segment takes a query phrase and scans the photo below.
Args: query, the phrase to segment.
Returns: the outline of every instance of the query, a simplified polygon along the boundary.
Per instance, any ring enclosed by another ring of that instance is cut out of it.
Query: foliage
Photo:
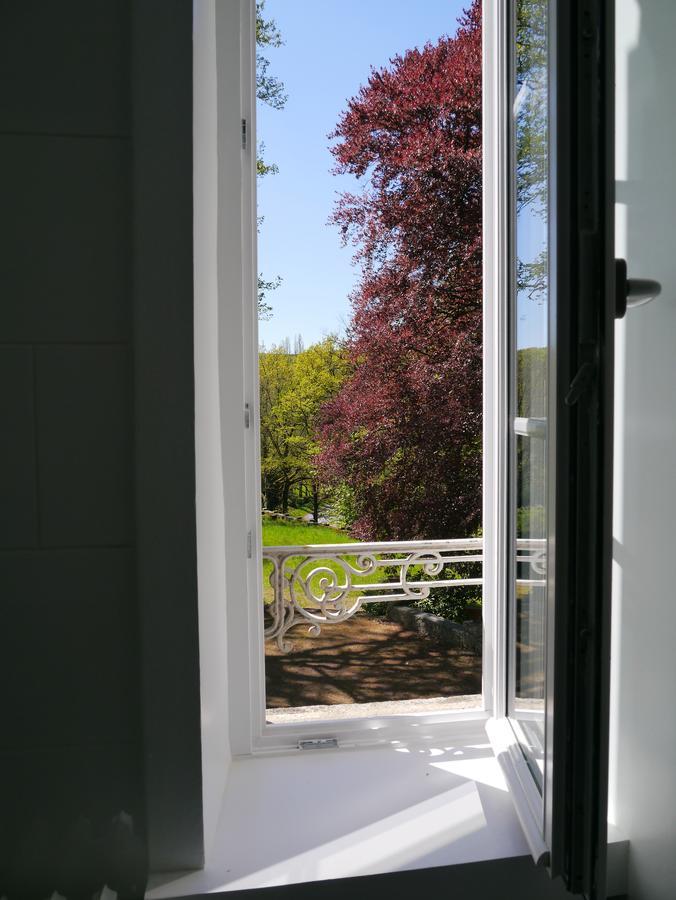
[[[545,515],[545,505],[532,505],[534,506],[521,507],[517,508],[517,538],[545,538],[547,534],[546,530],[547,526]]]
[[[517,414],[521,417],[547,417],[547,399],[546,394],[548,355],[547,347],[531,347],[518,350],[517,357]]]
[[[547,277],[548,255],[547,250],[543,249],[531,260],[526,260],[517,257],[517,290],[524,293],[531,300],[540,304],[545,303],[547,287]]]
[[[533,233],[540,232],[539,250],[524,243],[529,259],[518,247],[517,274],[517,290],[520,298],[542,305],[546,303],[548,283],[548,256],[546,242],[548,155],[548,117],[547,0],[518,0],[516,7],[516,82],[517,94],[515,102],[516,176],[516,197],[517,215]],[[518,476],[516,480],[517,534],[521,537],[544,537],[546,526],[544,512],[546,498],[547,442],[540,438],[520,436],[516,442]],[[548,351],[546,347],[530,347],[517,350],[517,416],[547,418]],[[538,318],[546,320],[546,311],[540,311]]]
[[[350,486],[355,509],[354,535],[367,540],[454,536],[472,533],[479,523],[481,504],[481,37],[479,0],[474,0],[455,36],[393,58],[387,68],[372,71],[367,83],[349,103],[333,135],[336,172],[353,174],[364,184],[360,194],[342,194],[333,217],[345,241],[353,243],[363,273],[352,299],[353,316],[347,345],[354,372],[325,410],[320,465],[327,477]]]
[[[325,492],[316,467],[316,458],[319,448],[317,432],[322,408],[337,393],[348,374],[348,360],[335,339],[330,337],[303,350],[301,342],[295,342],[299,352],[293,353],[284,345],[261,351],[259,355],[262,491],[268,508],[278,508],[287,513],[292,489],[301,484],[306,485],[312,492],[315,521]]]
[[[256,95],[257,99],[276,109],[282,109],[288,98],[284,91],[284,85],[278,78],[269,74],[269,60],[258,51],[256,57]],[[265,0],[257,0],[256,7],[256,44],[257,48],[267,47],[278,48],[283,45],[281,34],[274,20],[265,20],[264,15]]]
[[[260,273],[257,280],[257,293],[258,315],[259,319],[267,321],[271,318],[272,312],[272,306],[265,300],[267,292],[277,289],[281,283],[281,279],[280,275],[271,281],[266,281]]]
[[[466,620],[470,609],[481,610],[482,590],[480,586],[465,585],[457,587],[446,586],[431,589],[429,597],[409,603],[412,608],[448,619],[460,623]],[[476,577],[480,574],[475,565],[470,564],[463,566],[447,566],[444,570],[443,578],[463,578]],[[373,616],[386,617],[391,604],[387,601],[370,603],[364,607],[365,612]],[[426,579],[420,567],[413,566],[410,571],[411,578]],[[384,570],[383,575],[389,574],[398,577],[398,570],[394,567],[391,572]]]
[[[443,587],[432,590],[429,598],[417,601],[412,605],[417,609],[460,623],[468,619],[468,609],[479,609],[481,605],[481,588],[469,586],[461,587]]]
[[[518,535],[525,537],[544,536],[543,514],[546,490],[546,443],[543,439],[519,437],[516,443],[517,464],[519,476],[516,480],[518,516]],[[547,398],[546,394],[547,380],[548,352],[546,347],[521,348],[517,353],[517,416],[547,418]]]
[[[548,137],[547,119],[548,113],[547,0],[518,0],[516,7],[516,51],[515,55],[516,73],[516,168],[517,186],[516,195],[517,215],[528,209],[528,215],[546,220],[547,203]],[[544,248],[531,260],[519,259],[517,267],[517,288],[531,299],[542,304],[546,298],[548,257]]]
[[[518,0],[516,7],[516,50],[515,54],[516,72],[516,155],[518,188],[517,201],[519,208],[529,205],[544,213],[547,201],[547,56],[547,0]]]
[[[331,520],[335,523],[337,527],[350,531],[356,520],[358,512],[355,500],[354,492],[350,486],[344,482],[338,482],[334,487],[331,493]]]
[[[284,85],[279,79],[269,73],[269,60],[257,50],[256,59],[256,99],[278,110],[283,108],[288,98],[284,91]],[[256,29],[256,48],[268,47],[279,48],[283,43],[279,30],[274,20],[265,20],[264,15],[265,0],[257,0],[255,25]],[[281,280],[280,276],[268,281],[259,273],[257,281],[257,292],[258,314],[260,319],[269,319],[272,313],[272,309],[265,299],[267,293],[279,287]],[[265,148],[263,143],[259,143],[257,150],[256,169],[258,177],[278,173],[276,164],[266,163],[263,157]],[[259,216],[258,227],[262,224],[263,218]]]

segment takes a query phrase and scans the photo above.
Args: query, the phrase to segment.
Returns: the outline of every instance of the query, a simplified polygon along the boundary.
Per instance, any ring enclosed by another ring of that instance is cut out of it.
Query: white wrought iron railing
[[[285,639],[289,630],[301,622],[307,622],[311,635],[318,636],[323,625],[342,622],[354,616],[363,605],[370,603],[411,602],[428,598],[433,589],[443,587],[482,586],[483,541],[480,537],[465,539],[263,547],[263,558],[272,564],[268,579],[272,590],[272,600],[265,605],[269,623],[265,629],[265,638],[275,640],[281,652],[290,652],[291,644]],[[544,572],[545,540],[519,539],[517,543],[517,563],[529,563],[530,573],[541,578],[519,578],[519,583],[528,584],[542,583]]]

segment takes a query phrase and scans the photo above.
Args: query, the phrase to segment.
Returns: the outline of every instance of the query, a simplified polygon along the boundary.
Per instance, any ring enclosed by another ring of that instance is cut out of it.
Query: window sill
[[[415,741],[396,741],[365,748],[289,752],[235,759],[231,765],[215,842],[208,855],[206,869],[193,873],[154,875],[145,894],[150,900],[217,891],[249,889],[526,856],[530,853],[502,772],[486,736],[483,721],[458,723],[446,736]]]

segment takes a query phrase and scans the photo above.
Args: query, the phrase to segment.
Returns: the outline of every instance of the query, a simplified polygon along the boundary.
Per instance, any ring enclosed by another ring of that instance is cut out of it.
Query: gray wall
[[[61,880],[90,868],[93,887],[107,865],[99,849],[112,839],[112,817],[126,813],[116,838],[124,844],[126,891],[142,891],[146,839],[159,866],[199,864],[201,858],[199,792],[199,711],[194,533],[194,465],[192,347],[191,3],[182,0],[161,4],[147,0],[69,0],[64,4],[38,0],[0,2],[0,418],[0,707],[3,713],[0,735],[0,893],[28,889],[30,879],[48,896]]]
[[[46,830],[46,843],[58,845],[84,816],[97,834],[121,809],[132,815],[137,830],[143,826],[141,721],[134,546],[131,259],[131,185],[130,24],[128,3],[70,3],[67,12],[61,4],[7,2],[0,7],[0,185],[2,220],[0,287],[0,403],[2,407],[0,550],[2,728],[0,732],[3,849],[9,854],[9,884],[54,866],[39,837]]]
[[[663,294],[649,306],[629,312],[617,331],[617,371],[614,554],[614,622],[610,775],[610,816],[629,839],[629,897],[635,900],[666,900],[676,893],[676,716],[673,709],[676,686],[676,570],[674,566],[674,521],[676,517],[676,168],[676,106],[673,99],[676,88],[676,5],[670,0],[617,0],[617,255],[627,257],[630,275],[656,278],[662,282]]]

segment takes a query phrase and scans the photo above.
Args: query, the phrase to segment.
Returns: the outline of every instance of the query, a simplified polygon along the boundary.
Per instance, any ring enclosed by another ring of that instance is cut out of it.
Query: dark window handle
[[[661,283],[648,279],[627,279],[627,262],[622,259],[615,259],[616,290],[616,300],[615,317],[619,319],[624,317],[627,309],[643,305],[649,302],[661,293]]]

